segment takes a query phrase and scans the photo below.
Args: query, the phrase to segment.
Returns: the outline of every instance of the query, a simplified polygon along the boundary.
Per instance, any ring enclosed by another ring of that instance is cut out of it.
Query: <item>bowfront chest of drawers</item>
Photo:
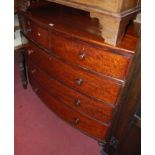
[[[98,21],[90,18],[87,12],[73,9],[58,5],[52,4],[50,6],[42,8],[37,8],[30,10],[25,13],[21,13],[19,17],[22,29],[22,36],[27,39],[25,46],[26,50],[25,54],[27,70],[29,81],[33,89],[43,102],[60,117],[67,122],[87,135],[92,137],[101,142],[105,141],[108,137],[120,107],[122,103],[121,99],[125,90],[127,80],[130,74],[136,52],[136,49],[138,41],[138,24],[132,24],[125,35],[123,40],[119,45],[115,47],[104,43],[104,39],[100,35],[100,29]]]

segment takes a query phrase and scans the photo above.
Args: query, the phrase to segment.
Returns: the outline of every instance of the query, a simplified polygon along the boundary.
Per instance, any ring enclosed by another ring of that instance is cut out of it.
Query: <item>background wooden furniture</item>
[[[100,12],[108,11],[114,13],[118,13],[132,9],[140,5],[141,1],[139,0],[109,0],[111,1],[104,0],[100,1],[102,0],[67,0],[69,1],[63,0],[48,0],[51,1],[65,5],[67,5],[73,7],[79,7],[81,9],[91,9],[95,11],[95,9],[99,11]]]
[[[49,0],[47,1],[55,2],[61,4],[79,9],[81,9],[90,12],[90,16],[93,18],[97,18],[99,21],[101,28],[101,34],[103,38],[104,38],[106,43],[108,43],[112,45],[116,45],[120,43],[125,33],[127,25],[129,24],[131,20],[135,19],[137,14],[140,10],[140,8],[141,0],[109,0],[111,1],[105,0],[68,0],[70,1],[62,0]]]
[[[95,20],[91,19],[88,12],[78,10],[63,6],[50,3],[49,7],[36,8],[30,9],[26,12],[20,12],[20,20],[25,47],[25,54],[28,77],[33,89],[36,93],[43,101],[51,109],[59,116],[71,125],[86,134],[96,139],[102,147],[102,153],[114,154],[118,153],[120,154],[124,153],[121,146],[123,146],[122,139],[124,139],[127,127],[131,117],[137,107],[140,91],[139,93],[140,63],[140,54],[139,31],[140,25],[135,23],[130,25],[127,32],[119,45],[113,46],[106,44],[101,36],[99,23]],[[137,93],[132,94],[133,90]],[[131,152],[125,152],[130,155]]]

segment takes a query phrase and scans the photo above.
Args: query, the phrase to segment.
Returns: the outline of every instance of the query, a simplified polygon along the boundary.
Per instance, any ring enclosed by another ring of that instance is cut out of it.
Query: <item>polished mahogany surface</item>
[[[103,102],[95,100],[96,99],[91,99],[88,97],[66,86],[57,80],[56,80],[52,78],[46,73],[45,73],[41,70],[35,65],[31,63],[28,66],[29,76],[31,77],[43,85],[47,89],[49,93],[57,99],[64,103],[70,107],[82,113],[84,113],[93,118],[102,122],[109,123],[110,123],[112,116],[113,111],[113,107],[103,103]]]
[[[128,29],[121,43],[117,46],[112,46],[105,43],[101,36],[100,26],[97,20],[89,18],[89,13],[75,9],[51,3],[50,6],[42,8],[34,8],[25,13],[20,13],[20,19],[22,30],[22,35],[27,38],[28,42],[25,46],[26,50],[25,57],[26,55],[27,70],[30,82],[34,90],[43,101],[51,109],[63,119],[73,126],[90,136],[100,141],[106,139],[107,136],[110,130],[111,125],[115,119],[115,115],[121,103],[120,100],[122,96],[133,62],[136,53],[136,49],[138,41],[139,28],[139,24],[131,24]]]
[[[131,57],[113,53],[112,52],[108,52],[108,50],[102,48],[98,46],[98,47],[92,45],[81,41],[80,40],[76,40],[72,37],[64,35],[63,34],[63,33],[52,32],[51,39],[51,51],[63,58],[71,62],[92,70],[94,70],[97,72],[105,74],[105,75],[117,78],[124,79],[126,76],[127,71],[129,66],[129,64],[132,58]]]
[[[85,94],[90,96],[94,96],[94,97],[102,100],[110,104],[115,104],[121,88],[121,84],[120,84],[109,79],[104,78],[100,76],[93,74],[75,66],[70,65],[61,61],[53,56],[49,55],[42,50],[31,44],[28,48],[28,52],[33,51],[29,56],[29,61],[31,61],[35,63],[43,70],[44,70],[50,75],[56,79],[60,80],[61,81],[67,85]]]
[[[46,91],[46,89],[42,88],[37,82],[36,80],[30,79],[30,80],[32,87],[34,90],[38,95],[49,107],[50,108],[59,116],[69,123],[73,126],[81,130],[85,133],[94,137],[98,140],[102,139],[104,137],[108,134],[107,133],[108,126],[105,124],[98,123],[98,122],[85,116],[78,112],[69,108],[64,104],[63,104],[57,100]]]
[[[56,30],[60,32],[60,31],[75,37],[84,40],[84,41],[93,43],[96,45],[104,46],[105,49],[110,48],[110,50],[121,51],[129,53],[133,53],[135,52],[138,39],[140,25],[138,24],[133,24],[127,33],[125,35],[121,43],[115,47],[104,43],[104,39],[101,36],[101,29],[97,19],[94,19],[90,18],[89,14],[90,13],[79,10],[51,3],[51,5],[44,8],[38,8],[30,10],[26,15],[27,16],[31,19],[44,27],[48,27],[50,29]],[[130,29],[133,29],[131,33]]]

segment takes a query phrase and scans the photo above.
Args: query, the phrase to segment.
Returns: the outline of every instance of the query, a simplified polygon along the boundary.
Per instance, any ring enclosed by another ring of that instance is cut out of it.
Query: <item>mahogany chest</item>
[[[131,24],[123,39],[119,45],[115,46],[106,44],[101,36],[100,27],[98,21],[90,18],[88,13],[86,12],[51,3],[52,4],[41,8],[30,9],[26,12],[21,12],[19,16],[22,29],[21,35],[27,40],[24,43],[26,51],[25,52],[27,70],[29,81],[33,89],[42,101],[61,118],[77,129],[100,142],[106,141],[108,138],[115,123],[118,113],[125,101],[124,96],[127,96],[126,89],[130,83],[130,78],[132,74],[135,63],[134,61],[138,54],[137,50],[139,29],[139,24]]]

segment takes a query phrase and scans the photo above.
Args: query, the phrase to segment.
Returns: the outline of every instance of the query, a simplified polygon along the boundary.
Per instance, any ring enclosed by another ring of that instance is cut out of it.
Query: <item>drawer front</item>
[[[104,139],[106,135],[108,130],[108,126],[101,124],[96,121],[85,116],[73,110],[61,103],[53,97],[49,95],[49,94],[45,89],[41,88],[35,80],[31,79],[31,81],[30,81],[33,88],[42,101],[60,117],[69,123],[76,128],[80,129],[82,131],[90,136],[91,136],[97,139]]]
[[[124,79],[127,73],[127,72],[129,65],[130,59],[131,58],[109,52],[108,52],[103,49],[98,47],[98,48],[77,40],[73,40],[73,39],[66,36],[60,33],[54,32],[53,30],[51,37],[51,50],[56,54],[71,62],[87,68],[104,74],[108,76],[110,76],[121,79]]]
[[[102,102],[99,102],[86,96],[81,94],[74,90],[53,79],[44,72],[38,69],[35,65],[31,64],[28,64],[29,77],[34,79],[34,80],[39,82],[39,83],[45,87],[50,94],[61,102],[65,103],[68,106],[81,113],[84,113],[90,117],[91,117],[97,120],[107,123],[109,123],[112,117],[112,112],[113,108]]]
[[[25,22],[26,28],[25,32],[29,38],[30,37],[32,39],[36,42],[37,42],[47,48],[49,48],[49,34],[48,30],[45,30],[47,29],[41,27],[30,20],[26,18],[25,17]]]
[[[45,71],[53,77],[61,81],[67,85],[72,87],[77,90],[87,95],[103,100],[103,101],[111,104],[115,104],[121,88],[121,85],[118,84],[108,79],[104,79],[103,77],[85,71],[77,67],[66,64],[59,60],[54,57],[50,56],[40,49],[35,46],[31,44],[28,51],[29,55],[28,60],[33,62],[37,64],[41,69]]]

